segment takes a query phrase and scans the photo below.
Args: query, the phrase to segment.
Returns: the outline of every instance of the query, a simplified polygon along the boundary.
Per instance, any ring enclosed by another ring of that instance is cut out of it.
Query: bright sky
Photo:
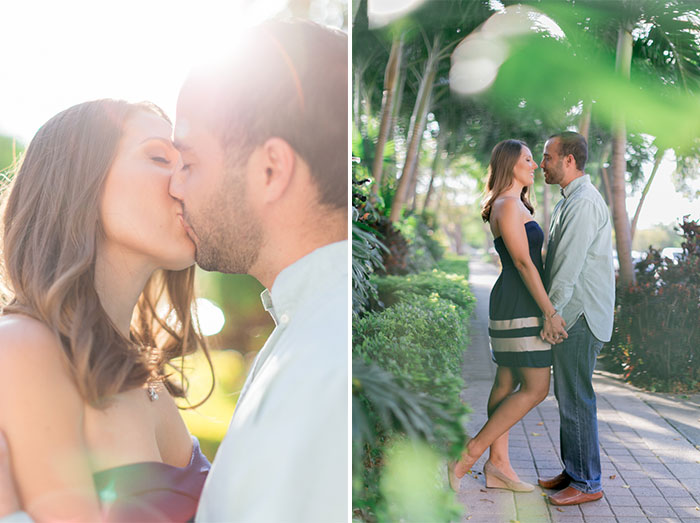
[[[638,229],[650,228],[659,223],[665,224],[676,223],[683,215],[690,214],[692,219],[700,218],[700,198],[693,201],[676,192],[672,180],[672,175],[675,169],[675,157],[668,151],[661,164],[645,200],[637,225]],[[523,14],[518,6],[512,6],[506,9],[499,0],[490,0],[490,7],[501,14],[495,15],[483,26],[488,30],[490,22],[492,29],[508,33],[516,32],[527,26],[522,21],[521,15],[531,13],[530,18],[540,27],[545,29],[558,38],[564,38],[565,34],[554,21],[543,15],[531,14],[538,12],[528,7],[524,8]],[[641,193],[636,193],[627,198],[626,205],[630,220],[633,219]],[[653,162],[648,162],[642,167],[646,179],[653,169]],[[700,190],[700,180],[689,185]]]
[[[693,220],[700,218],[700,199],[689,200],[675,190],[672,179],[672,175],[675,169],[675,159],[672,152],[667,152],[653,181],[642,208],[637,227],[639,229],[646,229],[660,223],[665,224],[676,224],[684,215],[689,214]],[[641,194],[637,193],[627,198],[626,204],[629,217],[632,221]],[[647,180],[653,167],[652,162],[643,165],[643,171]],[[696,189],[700,189],[700,180],[696,180],[691,186]]]
[[[3,51],[0,63],[0,133],[16,136],[27,143],[42,124],[59,111],[77,103],[103,97],[122,98],[131,101],[149,100],[159,105],[174,119],[178,91],[193,63],[205,60],[213,53],[231,48],[241,28],[287,10],[289,0],[197,0],[122,0],[118,1],[70,0],[1,0],[0,5],[0,47]],[[337,27],[343,24],[342,3],[335,0],[309,0],[311,19]]]
[[[206,59],[219,50],[230,49],[240,28],[286,10],[289,0],[200,0],[196,2],[179,0],[128,0],[105,2],[82,0],[24,0],[20,1],[0,1],[0,49],[4,49],[0,77],[0,133],[16,136],[26,144],[42,124],[56,113],[70,106],[87,100],[105,97],[123,98],[132,101],[149,100],[161,106],[173,118],[178,91],[192,64]],[[700,201],[691,202],[675,192],[670,177],[675,164],[665,159],[655,180],[640,217],[639,228],[646,228],[658,223],[671,223],[684,214],[700,217]],[[340,7],[348,1],[310,0],[309,7],[313,20],[340,27],[343,20]],[[638,196],[628,199],[628,213],[633,216]],[[652,166],[647,164],[645,172],[649,172]]]

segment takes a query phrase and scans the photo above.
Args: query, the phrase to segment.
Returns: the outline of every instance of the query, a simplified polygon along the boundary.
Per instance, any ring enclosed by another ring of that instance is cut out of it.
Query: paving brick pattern
[[[642,399],[646,395],[602,372],[595,371],[594,382],[598,403],[598,413],[604,495],[603,499],[577,506],[557,507],[548,504],[545,494],[554,492],[536,487],[534,492],[525,494],[496,489],[486,489],[482,472],[488,453],[481,457],[470,475],[464,477],[456,499],[466,507],[462,521],[477,522],[649,522],[700,521],[700,451]],[[470,265],[470,281],[478,302],[471,325],[472,341],[464,360],[463,371],[466,385],[461,397],[474,409],[466,428],[470,434],[475,434],[487,419],[486,404],[495,371],[488,347],[488,295],[498,273],[496,267],[473,261]],[[512,463],[522,480],[535,484],[538,476],[554,476],[563,469],[559,455],[559,418],[556,401],[550,386],[550,395],[510,431],[510,454]]]

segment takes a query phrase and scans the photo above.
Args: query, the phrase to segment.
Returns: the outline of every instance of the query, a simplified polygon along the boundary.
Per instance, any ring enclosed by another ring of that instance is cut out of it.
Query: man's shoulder
[[[582,199],[591,201],[605,203],[603,198],[596,186],[588,178],[587,182],[582,184],[579,189],[572,194],[572,200]]]
[[[339,275],[314,294],[313,298],[305,301],[298,311],[298,325],[316,324],[320,326],[323,324],[331,324],[335,326],[339,323],[347,324],[349,307],[348,300],[349,295],[348,286],[348,277],[347,272]]]
[[[608,212],[607,204],[600,193],[594,185],[590,183],[584,184],[568,198],[566,200],[563,207],[570,212],[575,212],[581,210],[595,210],[599,212]]]
[[[336,282],[319,292],[315,299],[306,301],[296,313],[290,324],[288,332],[290,343],[299,344],[304,346],[303,354],[308,357],[314,357],[319,355],[325,359],[329,358],[337,359],[336,353],[342,353],[344,359],[347,353],[349,313],[347,282]],[[298,357],[302,357],[302,351],[294,351]]]

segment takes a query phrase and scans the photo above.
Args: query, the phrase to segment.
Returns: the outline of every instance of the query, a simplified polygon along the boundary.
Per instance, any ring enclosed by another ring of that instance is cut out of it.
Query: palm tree
[[[384,159],[384,151],[390,132],[393,121],[393,106],[400,83],[399,78],[400,73],[403,44],[403,35],[400,33],[393,37],[390,54],[384,77],[384,87],[382,100],[379,132],[375,149],[375,153],[372,171],[375,182],[372,187],[372,191],[376,194],[379,190],[382,184],[382,175]]]
[[[650,71],[661,75],[668,84],[687,92],[698,92],[700,85],[700,42],[697,35],[699,27],[692,23],[700,21],[700,8],[696,2],[671,1],[661,2],[648,0],[640,1],[622,0],[621,5],[621,15],[618,27],[618,43],[616,53],[616,71],[629,81],[634,49],[637,53],[636,59],[645,62]],[[625,180],[626,164],[625,157],[626,139],[624,114],[620,114],[614,129],[612,175],[613,208],[618,256],[620,264],[620,284],[625,287],[635,280],[631,256],[631,244],[633,232],[639,215],[637,211],[631,228],[625,206]],[[658,152],[650,181],[654,176],[663,155]],[[642,202],[649,187],[642,195]]]
[[[409,54],[411,61],[408,74],[415,77],[415,99],[408,126],[406,144],[406,155],[393,200],[390,220],[395,221],[399,218],[405,204],[410,198],[409,190],[414,184],[421,142],[431,104],[433,92],[441,65],[450,54],[451,50],[464,34],[472,30],[487,18],[491,11],[486,0],[455,0],[441,5],[441,9],[436,9],[430,2],[417,10],[411,17],[397,24],[398,34],[392,48],[386,70],[384,83],[387,94],[383,105],[378,146],[375,151],[375,166],[379,165],[378,157],[382,156],[386,140],[384,133],[388,133],[388,116],[391,112],[391,101],[394,95],[388,95],[390,85],[395,88],[400,84],[394,80],[405,56]],[[414,81],[407,84],[414,85]]]
[[[621,111],[614,117],[612,147],[612,181],[611,186],[613,207],[613,221],[615,229],[615,236],[619,266],[619,282],[621,286],[625,287],[634,282],[635,278],[632,262],[630,224],[626,208],[626,185],[625,181],[626,165],[625,151],[626,147],[626,134],[625,115]],[[618,35],[615,70],[626,80],[630,79],[633,40],[632,33],[633,26],[632,21],[625,17],[620,22],[618,29]]]
[[[618,256],[620,263],[619,283],[624,287],[635,281],[631,258],[631,228],[626,206],[629,166],[626,159],[629,132],[644,133],[656,136],[661,153],[671,147],[687,150],[699,134],[700,111],[694,98],[700,91],[700,7],[697,0],[575,0],[559,1],[543,0],[534,4],[559,25],[566,37],[559,42],[545,39],[534,40],[525,45],[521,43],[501,69],[493,90],[503,94],[509,86],[520,81],[519,88],[523,96],[529,97],[545,111],[557,106],[564,110],[583,102],[584,111],[580,128],[586,129],[586,111],[590,101],[596,101],[591,118],[611,130],[612,156],[609,187]],[[525,62],[531,68],[536,67],[544,78],[528,73],[512,62]],[[615,59],[615,67],[612,75],[609,59],[611,52]],[[538,91],[547,94],[538,98]]]

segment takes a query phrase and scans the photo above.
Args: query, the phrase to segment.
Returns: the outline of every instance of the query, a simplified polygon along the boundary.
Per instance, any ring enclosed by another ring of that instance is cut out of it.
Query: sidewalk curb
[[[622,386],[627,388],[655,411],[678,432],[686,438],[689,443],[700,449],[700,394],[694,394],[688,395],[687,399],[677,398],[677,394],[646,391],[627,382],[618,374],[602,370],[595,370],[594,373],[616,381]]]

